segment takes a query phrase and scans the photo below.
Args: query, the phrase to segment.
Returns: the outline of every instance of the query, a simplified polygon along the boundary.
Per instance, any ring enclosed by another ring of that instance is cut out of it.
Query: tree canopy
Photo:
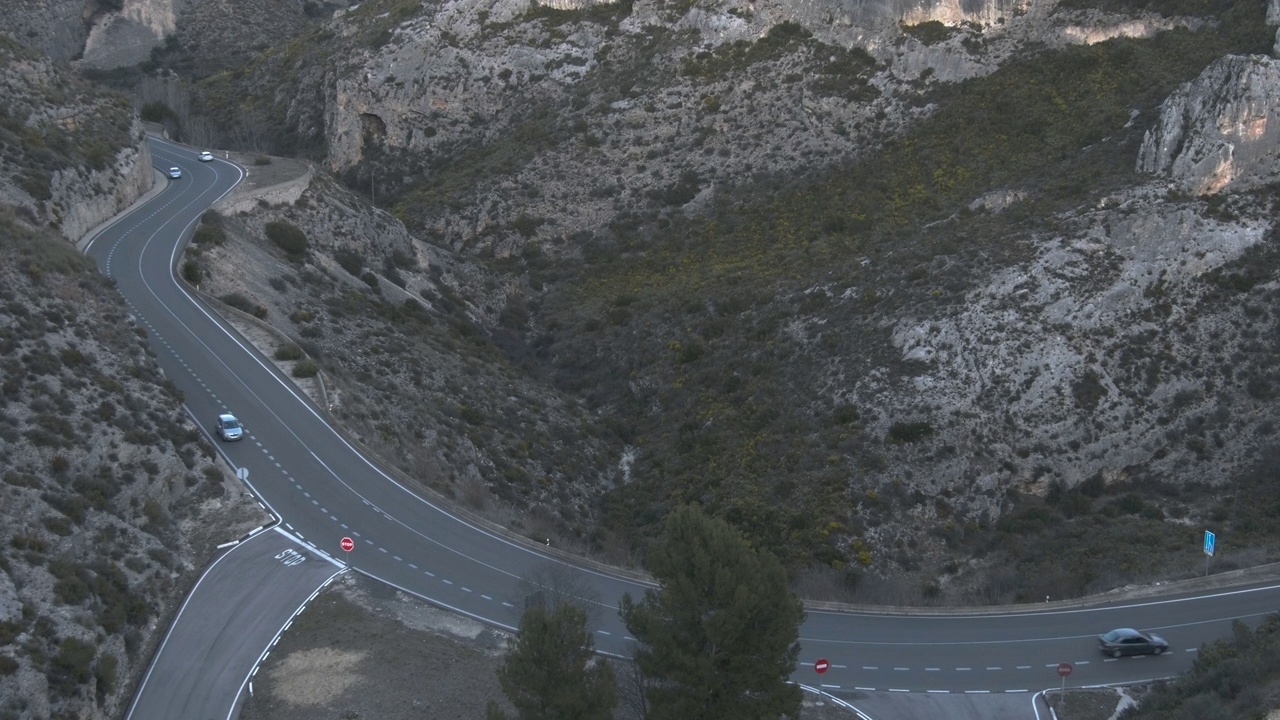
[[[801,690],[786,682],[796,666],[799,647],[797,630],[804,617],[802,603],[788,590],[784,570],[774,555],[753,549],[743,536],[725,522],[705,516],[697,507],[684,506],[669,514],[662,536],[648,549],[647,568],[659,582],[659,589],[647,591],[639,603],[625,595],[620,612],[629,631],[640,643],[634,660],[645,677],[649,720],[669,720],[730,718],[737,720],[794,717],[800,712]]]
[[[558,603],[552,605],[534,604],[523,615],[517,640],[498,672],[499,682],[506,696],[515,707],[519,720],[611,720],[618,698],[614,675],[609,665],[601,659],[594,658],[592,637],[586,628],[587,617],[584,610],[572,604]],[[501,720],[507,716],[492,702],[487,711],[490,720]]]

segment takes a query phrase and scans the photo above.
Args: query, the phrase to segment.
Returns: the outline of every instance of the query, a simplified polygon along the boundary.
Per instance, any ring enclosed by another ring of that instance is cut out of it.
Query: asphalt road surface
[[[341,564],[319,554],[284,533],[267,529],[234,547],[217,559],[199,580],[182,607],[143,680],[128,716],[136,720],[171,720],[175,718],[231,718],[235,712],[252,663],[245,665],[247,657],[257,661],[276,634],[280,633],[302,605],[343,569]]]
[[[246,426],[246,439],[217,446],[290,533],[328,554],[345,559],[338,542],[349,535],[357,544],[350,557],[354,569],[450,610],[512,630],[525,600],[521,579],[555,566],[572,573],[599,597],[595,643],[604,652],[628,656],[632,642],[615,611],[622,594],[641,595],[646,586],[622,575],[576,565],[520,540],[471,523],[414,494],[357,452],[292,383],[203,303],[173,278],[181,244],[207,206],[230,190],[243,172],[227,162],[199,163],[190,149],[153,139],[152,150],[156,167],[182,166],[184,176],[95,238],[87,251],[117,283],[149,337],[163,371],[184,392],[187,408],[212,437],[211,424],[219,412],[234,412]],[[813,661],[827,657],[831,667],[819,680],[832,693],[1014,694],[1024,695],[1060,684],[1055,669],[1063,661],[1074,663],[1074,684],[1122,683],[1171,676],[1189,667],[1199,643],[1227,634],[1234,617],[1253,621],[1280,606],[1280,585],[1264,585],[1231,592],[1081,608],[1022,608],[969,613],[811,612],[801,629],[802,653],[796,680],[814,685]],[[1172,652],[1162,657],[1107,659],[1097,653],[1095,635],[1121,625],[1156,630],[1172,643]],[[200,657],[203,635],[180,641],[189,656]],[[270,596],[285,593],[276,583],[252,584],[250,591]],[[205,694],[193,699],[189,717],[218,715],[213,708],[199,709]],[[226,593],[245,590],[245,577],[228,577]],[[259,655],[243,654],[246,673]],[[272,638],[256,636],[260,649]]]

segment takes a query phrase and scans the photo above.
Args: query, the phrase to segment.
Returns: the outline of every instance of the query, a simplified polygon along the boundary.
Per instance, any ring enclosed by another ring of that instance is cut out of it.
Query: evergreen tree
[[[634,660],[647,679],[648,720],[718,720],[760,720],[797,716],[801,702],[801,689],[787,682],[796,665],[799,648],[798,631],[805,614],[801,602],[788,590],[783,566],[771,554],[754,550],[741,534],[722,521],[709,518],[694,506],[677,508],[667,519],[662,537],[649,549],[646,566],[659,583],[659,590],[648,590],[640,604],[625,595],[620,612],[629,631],[641,644]]]
[[[586,628],[586,612],[573,604],[558,603],[549,607],[542,604],[534,604],[523,615],[516,645],[511,649],[498,673],[499,682],[506,696],[515,707],[518,720],[610,720],[618,699],[616,685],[611,667],[601,659],[594,658],[592,637]],[[500,720],[507,716],[491,702],[486,712],[489,720]]]

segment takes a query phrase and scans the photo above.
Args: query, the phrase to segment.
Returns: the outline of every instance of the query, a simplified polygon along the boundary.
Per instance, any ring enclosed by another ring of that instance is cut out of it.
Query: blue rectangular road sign
[[[1207,556],[1213,556],[1214,554],[1216,537],[1214,533],[1206,530],[1204,540],[1204,551]]]

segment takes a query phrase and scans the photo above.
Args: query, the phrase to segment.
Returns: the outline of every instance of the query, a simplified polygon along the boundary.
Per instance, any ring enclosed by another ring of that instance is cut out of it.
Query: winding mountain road
[[[615,611],[622,594],[641,595],[647,586],[623,574],[576,564],[454,515],[446,508],[415,494],[364,456],[325,420],[325,414],[215,312],[173,278],[182,246],[203,211],[237,184],[244,171],[227,161],[198,162],[193,150],[153,137],[151,148],[156,167],[181,166],[184,176],[96,235],[86,251],[116,283],[148,334],[164,373],[184,392],[187,409],[213,439],[210,424],[219,412],[234,412],[247,427],[244,441],[215,444],[265,505],[281,519],[281,530],[314,548],[316,558],[340,556],[339,538],[353,537],[352,569],[441,606],[496,626],[514,629],[524,602],[521,579],[555,566],[573,575],[599,598],[595,642],[600,651],[627,656],[631,642]],[[1169,676],[1188,668],[1200,643],[1228,634],[1234,618],[1253,622],[1280,606],[1280,583],[1266,582],[1226,590],[1074,607],[1025,607],[945,612],[887,612],[811,610],[801,630],[802,654],[796,680],[812,686],[819,680],[811,664],[820,657],[831,663],[820,684],[832,694],[879,692],[975,694],[1028,693],[1058,685],[1057,664],[1072,662],[1071,685],[1115,684]],[[1117,626],[1143,627],[1163,634],[1174,646],[1167,656],[1113,659],[1098,654],[1095,635]],[[185,707],[184,717],[230,717],[237,698],[202,694],[209,707]],[[246,634],[239,677],[246,678],[273,636],[257,637]],[[232,574],[218,579],[227,593],[242,593],[250,579]],[[165,651],[200,657],[199,647],[170,647],[187,641],[172,635]],[[254,582],[253,590],[266,596],[278,590],[277,584]],[[134,713],[134,718],[166,716]]]

